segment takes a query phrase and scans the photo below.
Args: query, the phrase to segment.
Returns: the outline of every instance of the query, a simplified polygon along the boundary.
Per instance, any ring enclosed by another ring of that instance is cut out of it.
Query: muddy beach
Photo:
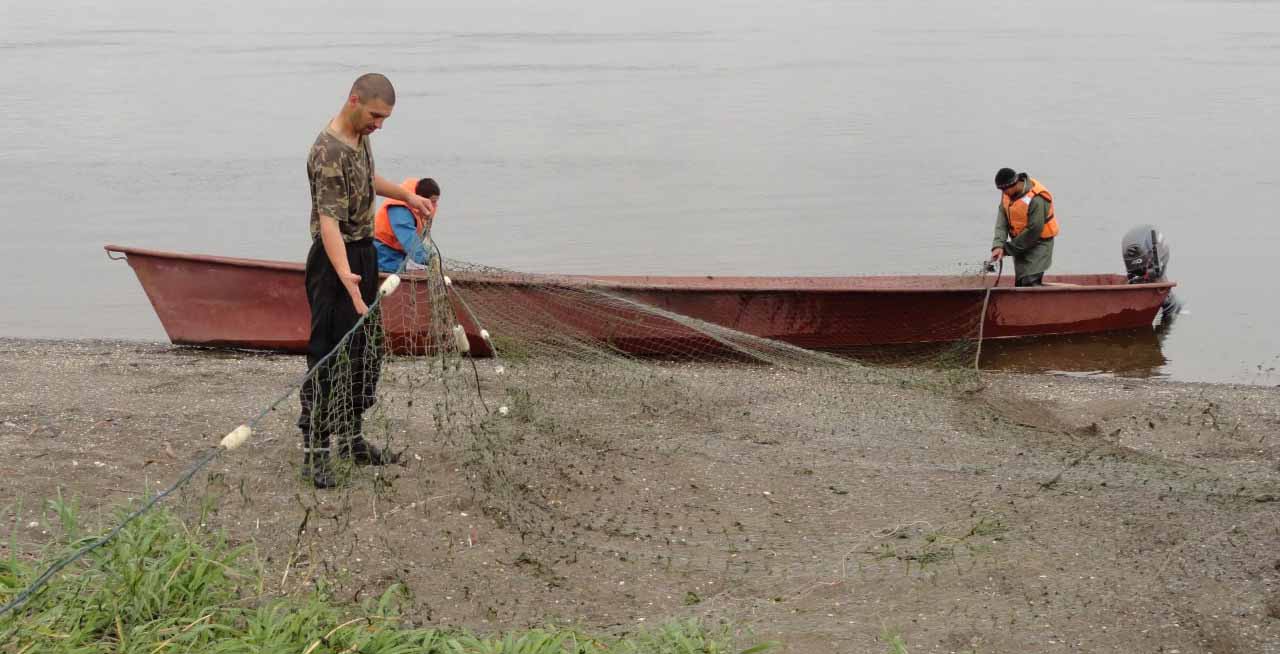
[[[1280,412],[1277,388],[988,373],[980,390],[949,392],[872,376],[858,380],[746,366],[666,366],[655,379],[671,387],[647,401],[566,375],[548,375],[495,426],[478,468],[475,444],[440,442],[428,426],[404,428],[405,464],[358,472],[344,491],[315,492],[297,480],[296,397],[286,397],[245,447],[224,455],[167,503],[195,529],[224,531],[234,542],[251,545],[276,594],[321,584],[341,600],[359,600],[400,581],[411,592],[416,624],[454,624],[485,631],[553,623],[616,631],[685,615],[730,621],[793,652],[883,652],[885,632],[899,633],[911,652],[1280,652]],[[184,349],[139,342],[0,340],[0,495],[5,498],[3,557],[13,544],[24,557],[55,536],[40,507],[58,494],[78,502],[87,522],[110,525],[113,510],[171,483],[196,455],[283,395],[303,370],[300,357]]]

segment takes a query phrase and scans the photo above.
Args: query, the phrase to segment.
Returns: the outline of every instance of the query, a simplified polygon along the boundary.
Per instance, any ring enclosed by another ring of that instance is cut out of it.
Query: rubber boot
[[[387,453],[380,448],[368,442],[362,435],[363,416],[356,416],[348,425],[348,429],[337,437],[337,454],[339,458],[352,460],[356,465],[367,466],[381,466],[395,463],[399,458],[393,454]]]
[[[361,436],[357,436],[351,443],[350,456],[355,464],[365,466],[369,465],[376,466],[381,466],[396,463],[399,459],[398,455],[385,451],[370,443]]]
[[[310,482],[318,489],[324,489],[336,487],[339,483],[330,461],[328,450],[312,450],[304,453],[304,460],[302,470],[302,478]]]

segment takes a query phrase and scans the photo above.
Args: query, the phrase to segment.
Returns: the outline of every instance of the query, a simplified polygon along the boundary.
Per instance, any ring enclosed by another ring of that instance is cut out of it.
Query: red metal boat
[[[537,316],[576,337],[606,342],[626,352],[641,354],[677,354],[698,351],[717,342],[686,317],[807,348],[836,350],[883,345],[956,341],[977,337],[979,314],[984,339],[1101,332],[1149,327],[1175,283],[1127,284],[1124,275],[1049,275],[1043,288],[1014,288],[1007,277],[987,294],[994,277],[930,276],[818,277],[682,277],[550,275],[450,271],[453,286],[449,299],[455,320],[466,329],[474,356],[492,354],[479,329],[501,334],[507,318]],[[105,249],[128,259],[172,343],[303,352],[308,341],[309,317],[301,263],[184,254],[109,245]],[[426,284],[411,284],[412,293],[396,293],[384,299],[383,322],[395,351],[418,354],[433,347],[430,334],[416,332],[429,324],[430,306]]]

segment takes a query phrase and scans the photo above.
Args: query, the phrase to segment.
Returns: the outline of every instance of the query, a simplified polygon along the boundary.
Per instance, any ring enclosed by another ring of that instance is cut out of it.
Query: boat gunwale
[[[757,277],[743,276],[666,276],[609,276],[521,273],[514,275],[465,271],[450,271],[450,276],[462,283],[495,284],[518,287],[559,286],[579,288],[698,293],[717,293],[732,292],[830,294],[840,293],[915,294],[949,294],[982,292],[988,289],[1001,293],[1061,293],[1158,291],[1174,288],[1177,284],[1171,281],[1139,284],[1073,285],[1050,285],[1034,287],[984,286],[941,288],[909,288],[897,286],[822,287],[794,287],[801,280],[811,280],[829,283],[845,280],[903,279],[922,278],[954,279],[954,276],[910,275]],[[111,253],[229,266],[291,272],[304,272],[305,264],[292,262],[182,253],[135,247],[106,244],[104,250]],[[741,280],[788,280],[788,286],[746,286]],[[721,287],[681,285],[675,280],[694,281],[720,280],[727,283]],[[421,273],[407,273],[406,279],[421,278]],[[1099,277],[1111,273],[1094,273]]]
[[[135,255],[154,258],[183,260],[196,262],[275,270],[292,271],[305,271],[305,265],[301,263],[259,259],[240,258],[181,253],[109,244],[103,247],[109,253],[119,253],[128,256]]]

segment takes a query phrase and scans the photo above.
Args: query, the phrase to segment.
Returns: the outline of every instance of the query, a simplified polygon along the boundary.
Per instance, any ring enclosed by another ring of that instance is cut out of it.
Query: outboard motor
[[[1140,225],[1127,232],[1122,239],[1122,254],[1129,284],[1164,282],[1170,256],[1170,250],[1163,236],[1154,225]],[[1181,311],[1182,305],[1171,292],[1166,298],[1161,308],[1161,325],[1168,325]]]
[[[1153,225],[1141,225],[1128,231],[1122,239],[1122,252],[1129,283],[1147,283],[1163,281],[1170,254],[1168,246],[1160,232]]]

